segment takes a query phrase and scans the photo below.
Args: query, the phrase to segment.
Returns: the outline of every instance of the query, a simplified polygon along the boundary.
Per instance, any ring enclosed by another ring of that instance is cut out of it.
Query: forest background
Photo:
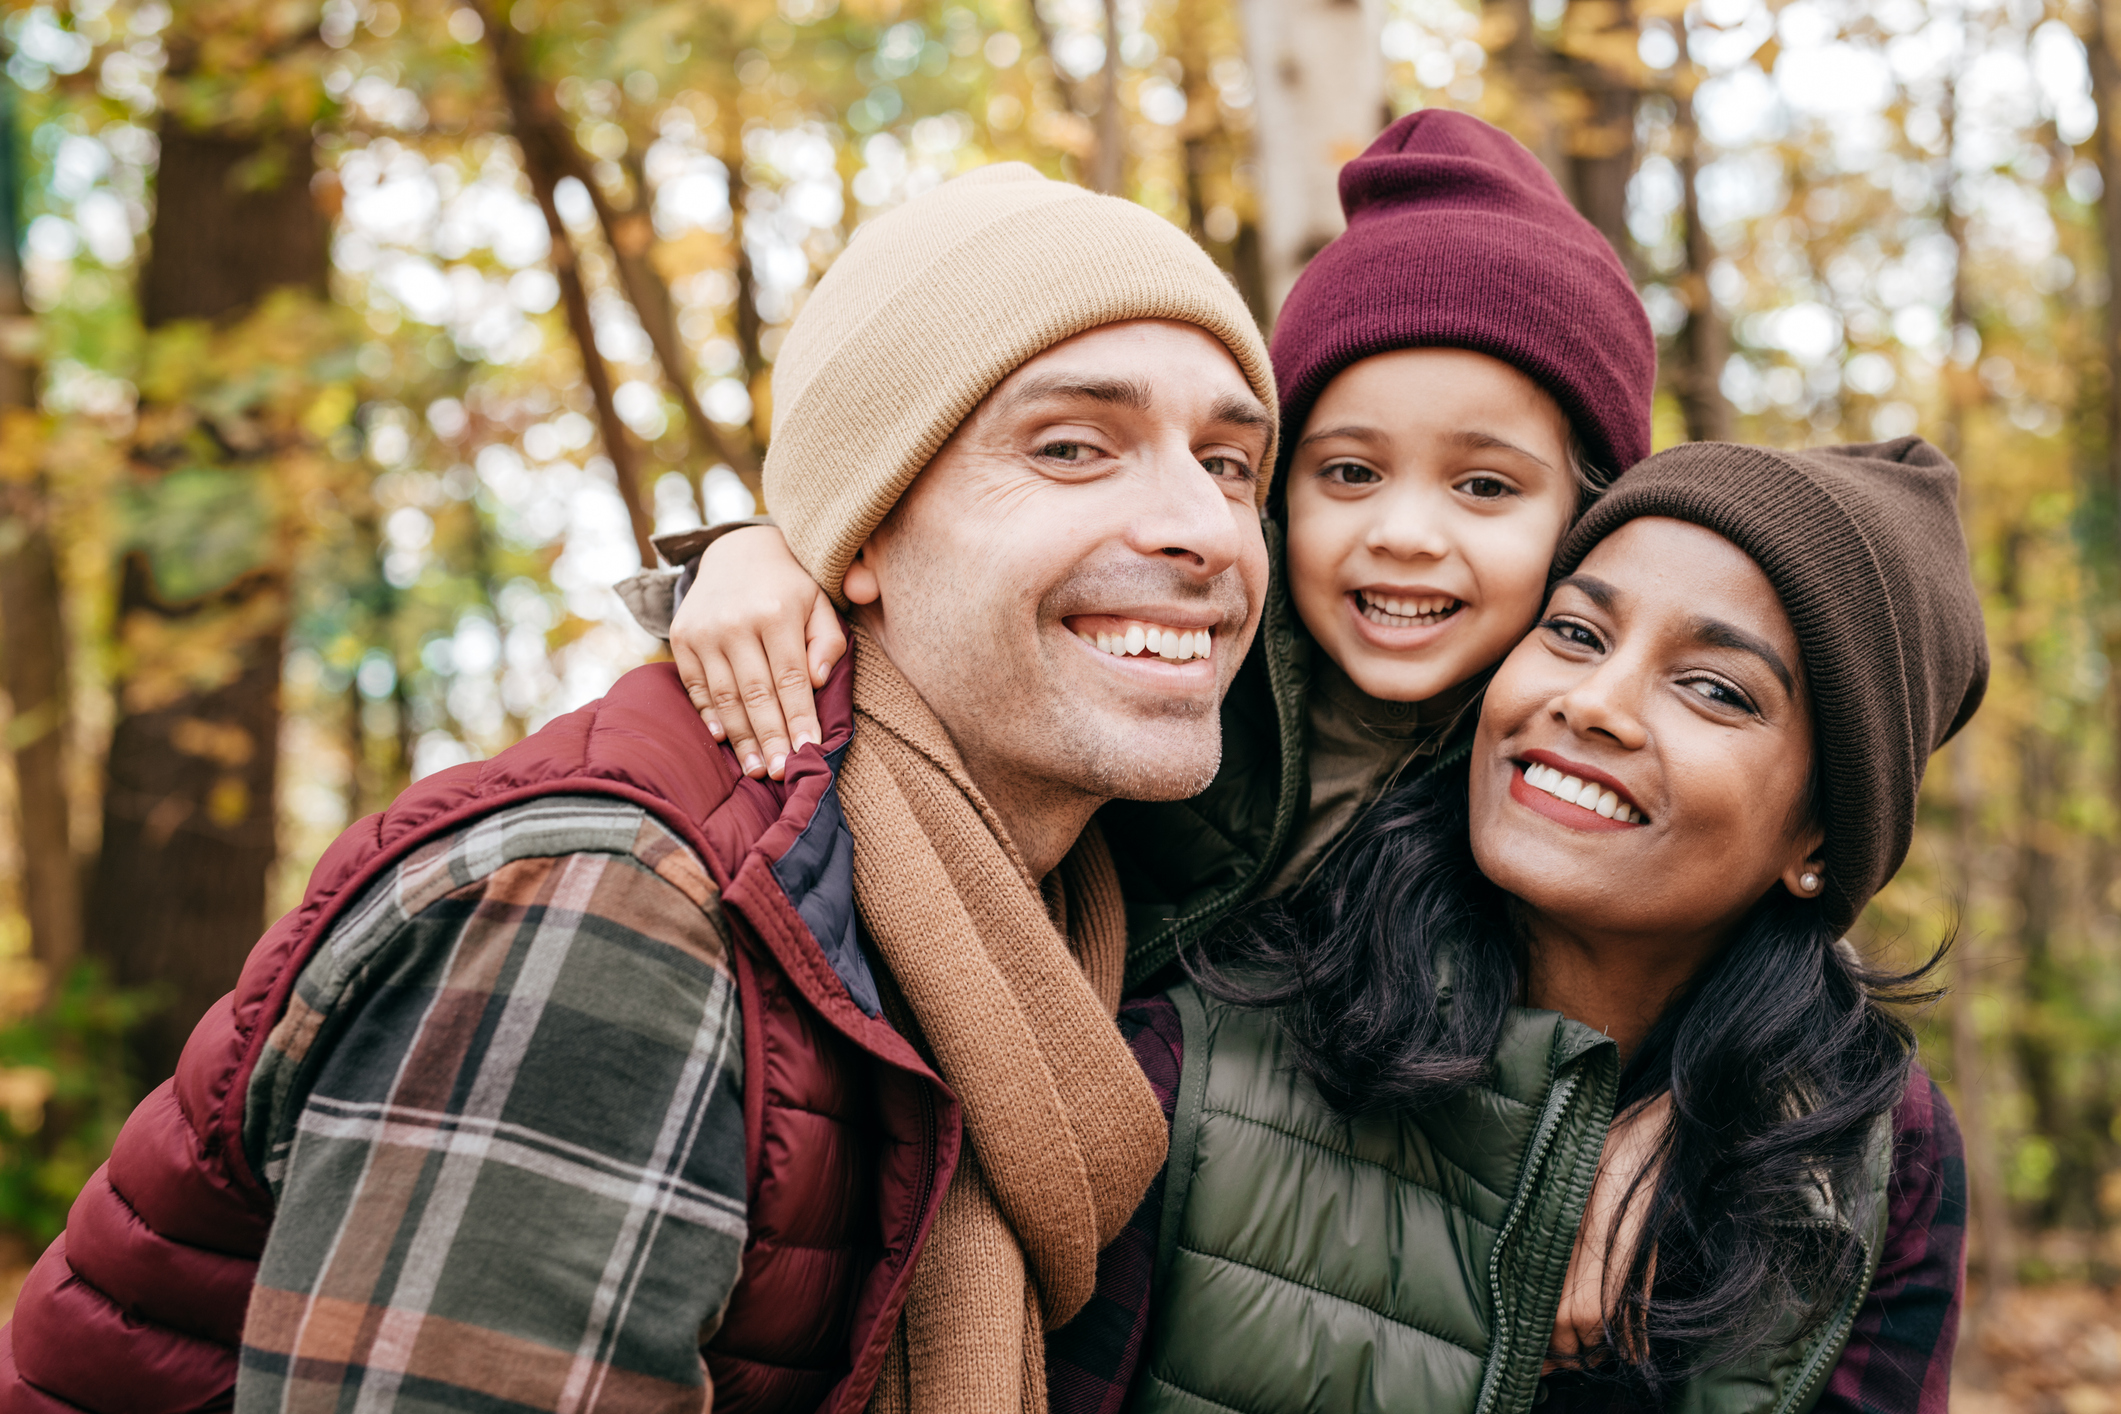
[[[135,1098],[168,1074],[180,1041],[337,832],[425,771],[490,754],[654,654],[608,587],[651,556],[647,536],[752,510],[776,346],[807,288],[861,220],[976,164],[1010,158],[1139,201],[1190,231],[1229,271],[1264,323],[1305,258],[1338,227],[1333,174],[1392,115],[1434,104],[1474,111],[1522,137],[1623,255],[1662,341],[1657,443],[1725,436],[1789,446],[1924,433],[1955,456],[1997,666],[1986,709],[1931,773],[1911,863],[1863,922],[1866,943],[1909,960],[1958,926],[1949,998],[1925,1019],[1925,1047],[1968,1132],[1979,1308],[2016,1283],[2121,1283],[2121,673],[2121,307],[2121,5],[2099,0],[517,0],[3,0],[0,13],[0,401],[0,1231],[19,1259],[49,1240]],[[2121,1337],[2087,1357],[2121,1378]]]

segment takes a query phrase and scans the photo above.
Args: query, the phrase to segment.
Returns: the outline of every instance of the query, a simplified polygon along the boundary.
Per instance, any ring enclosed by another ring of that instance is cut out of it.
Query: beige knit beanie
[[[766,503],[798,559],[843,607],[842,584],[852,557],[950,435],[992,389],[1024,362],[1060,341],[1100,325],[1136,319],[1165,319],[1195,324],[1224,342],[1269,412],[1278,406],[1269,355],[1248,310],[1227,278],[1184,232],[1136,204],[1045,178],[1025,163],[978,168],[863,224],[814,289],[781,345],[772,374],[772,437],[763,472]],[[1258,491],[1263,504],[1275,453],[1269,441]]]

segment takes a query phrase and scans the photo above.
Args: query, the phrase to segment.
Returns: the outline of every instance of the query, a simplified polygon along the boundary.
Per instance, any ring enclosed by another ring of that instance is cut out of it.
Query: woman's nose
[[[1618,659],[1607,659],[1556,699],[1555,711],[1576,735],[1601,737],[1632,751],[1646,744],[1647,734],[1639,708],[1641,688],[1639,676]]]

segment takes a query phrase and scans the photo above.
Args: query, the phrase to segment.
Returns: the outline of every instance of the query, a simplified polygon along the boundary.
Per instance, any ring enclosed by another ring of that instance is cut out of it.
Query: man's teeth
[[[1538,763],[1527,763],[1522,770],[1527,783],[1559,799],[1593,811],[1603,817],[1619,820],[1624,823],[1638,823],[1644,819],[1640,812],[1621,802],[1615,792]]]
[[[1357,597],[1362,614],[1373,622],[1389,627],[1405,627],[1428,626],[1442,621],[1460,607],[1460,601],[1447,596],[1397,596],[1377,594],[1369,591],[1357,591]]]
[[[1186,661],[1195,658],[1206,659],[1212,657],[1212,629],[1182,630],[1138,623],[1130,625],[1124,632],[1078,632],[1078,637],[1110,655],[1131,657],[1142,656],[1157,657],[1167,661]]]

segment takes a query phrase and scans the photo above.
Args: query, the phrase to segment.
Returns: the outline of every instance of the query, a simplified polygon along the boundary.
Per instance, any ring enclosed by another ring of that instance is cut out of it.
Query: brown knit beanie
[[[1027,164],[1003,162],[968,173],[863,224],[810,294],[774,360],[771,439],[762,475],[766,502],[797,558],[844,608],[843,579],[855,553],[965,417],[1013,370],[1048,347],[1103,324],[1158,318],[1194,324],[1223,341],[1270,414],[1278,406],[1271,364],[1255,323],[1230,281],[1183,231],[1138,205],[1043,177]],[[1264,504],[1275,453],[1270,439],[1257,491]]]
[[[1834,927],[1845,928],[1900,866],[1909,847],[1926,759],[1969,719],[1983,698],[1989,664],[1983,621],[1957,511],[1958,474],[1946,456],[1918,437],[1790,453],[1719,443],[1685,444],[1634,466],[1573,528],[1556,559],[1556,577],[1572,572],[1598,543],[1632,518],[1668,517],[1700,525],[1729,539],[1759,564],[1778,593],[1798,638],[1816,722],[1825,837],[1825,909]]]

